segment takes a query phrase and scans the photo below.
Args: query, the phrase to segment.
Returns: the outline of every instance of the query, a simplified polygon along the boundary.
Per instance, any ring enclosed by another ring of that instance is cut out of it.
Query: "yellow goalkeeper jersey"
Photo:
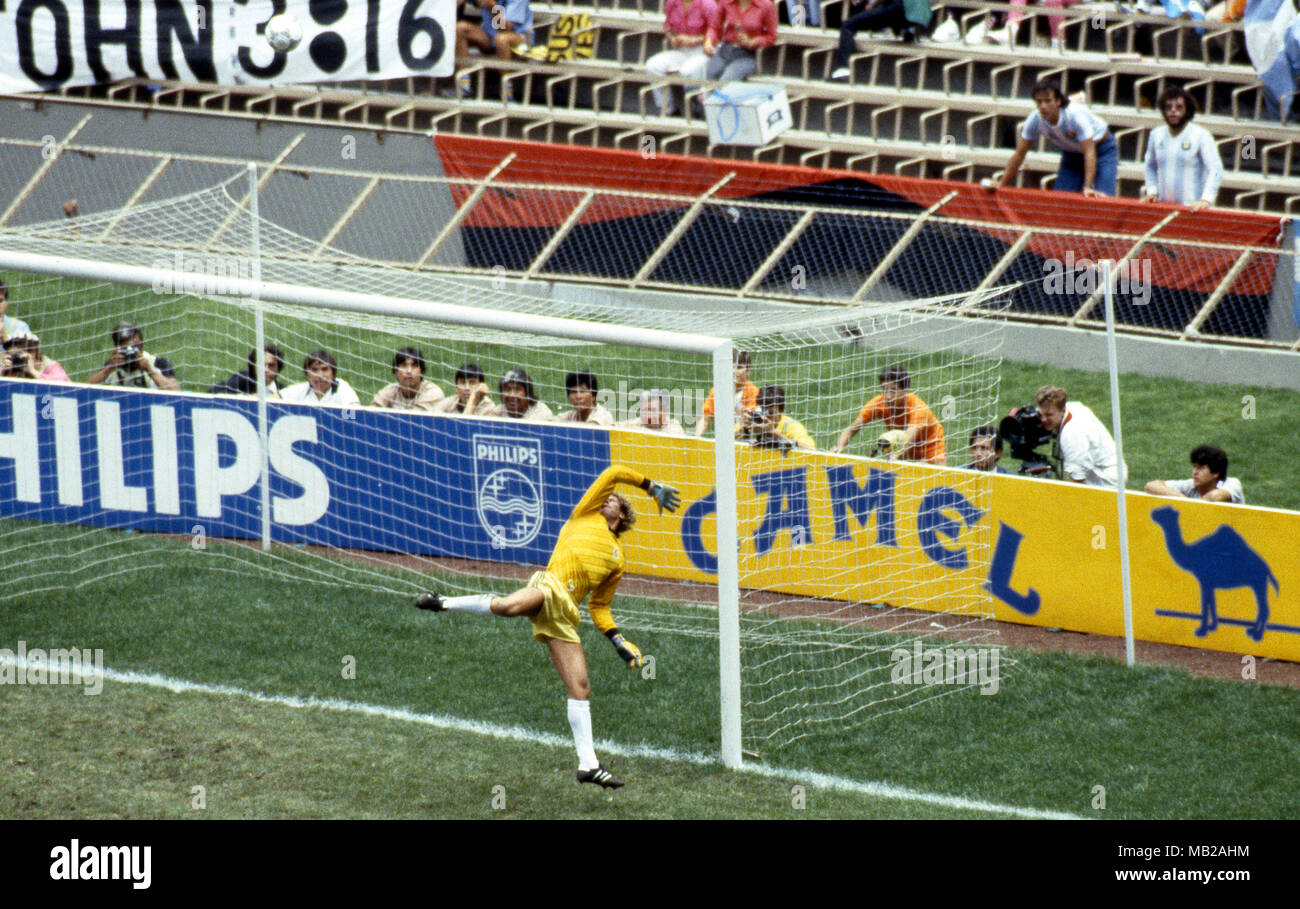
[[[647,482],[645,475],[617,464],[605,470],[587,491],[561,530],[546,571],[554,576],[578,605],[590,594],[588,611],[597,629],[604,633],[615,627],[610,611],[610,604],[624,571],[625,561],[621,544],[599,510],[620,482],[641,487]]]

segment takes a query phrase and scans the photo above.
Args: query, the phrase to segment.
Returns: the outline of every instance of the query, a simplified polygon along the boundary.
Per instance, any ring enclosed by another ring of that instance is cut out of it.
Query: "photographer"
[[[44,357],[40,351],[39,338],[35,335],[28,332],[20,332],[11,337],[5,345],[5,352],[0,360],[0,374],[5,377],[34,379],[51,382],[70,382],[69,378],[61,365],[52,359]]]
[[[166,359],[152,355],[144,350],[144,337],[141,329],[129,322],[120,322],[113,329],[110,335],[115,348],[103,367],[86,380],[90,384],[106,384],[144,388],[155,387],[161,390],[180,391],[181,385],[175,376],[174,368]]]
[[[755,448],[772,448],[787,451],[797,448],[803,450],[815,450],[815,442],[803,426],[784,413],[785,395],[782,386],[768,385],[760,390],[757,397],[757,407],[743,411],[741,422],[742,435],[752,441]]]
[[[1041,387],[1035,395],[1040,423],[1045,430],[1056,433],[1065,477],[1072,481],[1102,488],[1117,489],[1128,471],[1119,464],[1113,437],[1088,406],[1075,402],[1068,402],[1066,389],[1050,385]]]

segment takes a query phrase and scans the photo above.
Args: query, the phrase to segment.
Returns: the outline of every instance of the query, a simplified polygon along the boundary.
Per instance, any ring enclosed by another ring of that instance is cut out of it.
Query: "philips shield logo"
[[[541,446],[535,439],[475,434],[472,438],[477,496],[477,513],[495,548],[518,547],[531,542],[539,533],[543,516]]]

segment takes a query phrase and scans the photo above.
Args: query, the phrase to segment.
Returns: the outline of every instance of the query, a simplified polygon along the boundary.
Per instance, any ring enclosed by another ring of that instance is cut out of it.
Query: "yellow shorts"
[[[530,618],[534,628],[534,635],[537,640],[544,641],[551,638],[574,643],[581,643],[577,628],[580,622],[580,612],[576,603],[555,576],[545,571],[538,571],[530,577],[527,587],[542,591],[544,598],[541,610]]]

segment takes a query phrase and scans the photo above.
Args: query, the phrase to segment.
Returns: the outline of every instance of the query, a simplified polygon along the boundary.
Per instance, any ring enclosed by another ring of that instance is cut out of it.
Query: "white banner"
[[[446,76],[453,72],[456,0],[134,0],[0,0],[0,92],[48,91],[70,86],[139,78],[231,84],[285,84],[400,78],[413,75]],[[272,50],[263,36],[264,25],[274,15],[287,12],[296,18],[304,31],[300,45],[284,54]]]

